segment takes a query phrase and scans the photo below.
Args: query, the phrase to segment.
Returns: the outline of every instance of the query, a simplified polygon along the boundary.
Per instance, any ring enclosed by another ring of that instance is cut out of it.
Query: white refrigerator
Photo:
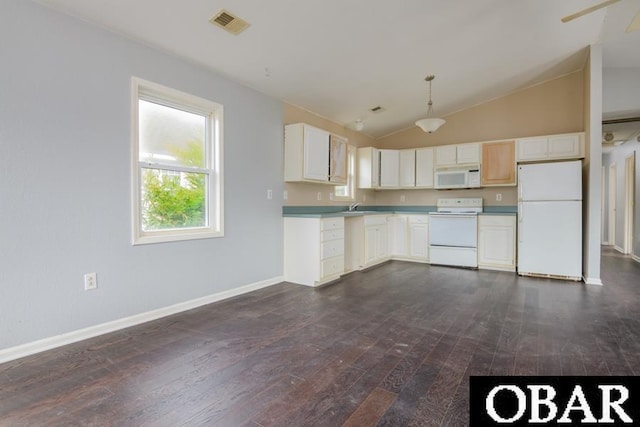
[[[517,268],[519,274],[577,280],[582,279],[582,162],[579,161],[518,165],[518,239]]]

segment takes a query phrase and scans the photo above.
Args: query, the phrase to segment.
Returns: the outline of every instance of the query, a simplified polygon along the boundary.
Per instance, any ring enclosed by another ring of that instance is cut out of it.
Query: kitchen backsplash
[[[419,190],[356,190],[356,200],[360,203],[373,206],[435,206],[438,198],[482,197],[484,206],[513,206],[517,204],[517,194],[516,187],[492,187],[488,188],[461,190],[435,190],[431,189]],[[331,200],[330,197],[334,190],[332,186],[320,184],[298,183],[285,183],[285,189],[288,198],[284,202],[284,206],[340,206],[349,205],[352,201],[340,200]],[[320,192],[320,200],[317,199]],[[497,200],[498,196],[502,200]]]

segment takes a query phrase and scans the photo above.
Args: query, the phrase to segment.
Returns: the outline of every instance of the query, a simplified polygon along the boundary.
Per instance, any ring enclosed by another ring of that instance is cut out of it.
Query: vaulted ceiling
[[[626,28],[640,8],[640,0],[625,0],[567,23],[561,23],[560,18],[600,2],[596,0],[406,0],[398,2],[378,0],[232,0],[38,0],[42,3],[136,40],[201,64],[235,81],[348,126],[360,118],[364,123],[364,132],[373,137],[379,137],[410,127],[426,114],[428,89],[424,76],[434,73],[433,100],[436,114],[443,116],[532,85],[582,69],[587,45],[602,42],[605,67],[640,67],[640,31],[626,33]],[[239,35],[233,35],[208,22],[222,8],[249,22],[250,26]],[[382,106],[381,112],[373,113],[369,109]]]

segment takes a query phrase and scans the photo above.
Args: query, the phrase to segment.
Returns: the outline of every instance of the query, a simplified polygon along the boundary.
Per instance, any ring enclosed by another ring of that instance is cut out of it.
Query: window
[[[336,186],[334,192],[335,200],[346,200],[351,201],[355,200],[355,184],[356,180],[355,176],[356,170],[356,154],[357,150],[355,146],[348,145],[347,154],[348,169],[347,180],[347,184],[342,186]]]
[[[223,236],[222,159],[222,105],[133,77],[132,85],[133,203],[133,244],[141,244]]]

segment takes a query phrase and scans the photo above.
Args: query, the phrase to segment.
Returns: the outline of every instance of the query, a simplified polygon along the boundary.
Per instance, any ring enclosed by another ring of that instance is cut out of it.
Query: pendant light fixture
[[[436,132],[435,131],[447,122],[444,119],[432,117],[433,115],[433,103],[431,97],[431,83],[435,76],[433,75],[428,75],[425,79],[429,84],[429,99],[428,106],[427,117],[419,120],[414,123],[425,132],[430,133]]]

